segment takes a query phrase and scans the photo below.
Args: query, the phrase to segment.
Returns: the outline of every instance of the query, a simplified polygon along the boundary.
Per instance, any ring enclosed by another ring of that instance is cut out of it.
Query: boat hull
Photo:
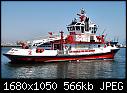
[[[105,59],[114,59],[114,57],[115,53],[119,50],[112,50],[111,52],[103,53],[94,54],[84,55],[65,55],[51,56],[27,56],[17,55],[3,54],[4,55],[10,59],[12,63],[13,62],[51,62],[58,61],[56,62],[61,61],[67,61],[82,60],[98,60],[102,59],[100,60]]]

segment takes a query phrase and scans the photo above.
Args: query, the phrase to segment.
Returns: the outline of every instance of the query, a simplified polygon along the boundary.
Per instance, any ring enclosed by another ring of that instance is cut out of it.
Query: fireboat
[[[80,13],[76,14],[79,16],[79,19],[75,18],[72,21],[68,26],[67,24],[67,29],[69,33],[68,35],[64,35],[64,32],[62,31],[61,30],[59,35],[54,35],[53,32],[49,32],[48,31],[49,35],[47,38],[38,40],[34,40],[28,45],[22,42],[21,41],[22,48],[13,48],[6,53],[2,54],[7,57],[12,61],[10,62],[52,62],[57,61],[55,62],[66,61],[71,61],[90,60],[104,60],[108,59],[113,60],[115,55],[119,49],[116,45],[111,45],[110,43],[106,43],[105,40],[105,35],[99,35],[97,36],[96,34],[98,27],[96,24],[90,21],[89,17],[86,16],[86,13],[84,9],[82,9],[81,8]]]

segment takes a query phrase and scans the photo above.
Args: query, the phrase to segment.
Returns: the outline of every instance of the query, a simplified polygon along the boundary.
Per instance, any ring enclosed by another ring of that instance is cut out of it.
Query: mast
[[[80,22],[84,21],[86,17],[84,14],[85,14],[85,10],[82,8],[80,12],[80,14],[76,14],[79,16],[80,20]]]
[[[60,30],[61,35],[60,46],[60,50],[63,50],[63,33],[65,32],[61,31]]]

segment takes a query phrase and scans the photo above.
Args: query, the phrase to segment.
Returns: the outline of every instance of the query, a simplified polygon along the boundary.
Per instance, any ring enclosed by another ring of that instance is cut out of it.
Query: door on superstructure
[[[54,50],[58,50],[56,49],[60,50],[61,47],[60,44],[54,44]]]
[[[94,37],[95,36],[90,36],[90,42],[95,42]]]

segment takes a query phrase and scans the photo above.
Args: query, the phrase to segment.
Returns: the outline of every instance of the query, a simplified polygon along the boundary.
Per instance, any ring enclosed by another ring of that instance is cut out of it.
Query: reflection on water
[[[70,62],[64,62],[46,63],[28,64],[12,64],[8,63],[8,59],[2,55],[2,78],[35,78],[50,79],[63,78],[80,79],[91,79],[108,78],[125,78],[125,53],[123,57],[119,52],[116,56],[115,60],[96,60],[88,61]],[[5,49],[3,49],[3,52],[5,52]],[[122,50],[120,51],[124,51],[126,50]]]

